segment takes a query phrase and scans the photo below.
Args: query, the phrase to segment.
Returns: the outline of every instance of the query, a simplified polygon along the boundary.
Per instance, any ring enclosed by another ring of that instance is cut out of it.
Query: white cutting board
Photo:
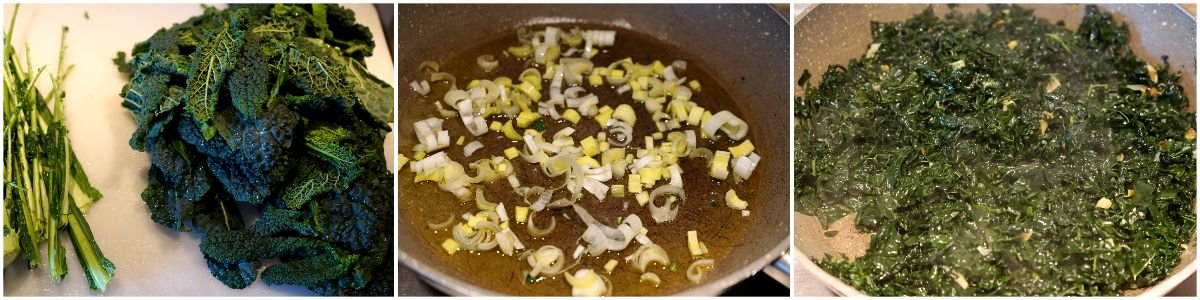
[[[129,52],[135,43],[146,39],[159,29],[203,13],[199,5],[143,5],[21,5],[12,42],[24,58],[23,42],[28,41],[34,66],[46,65],[48,71],[55,67],[62,25],[68,26],[66,62],[76,65],[74,71],[65,82],[67,120],[73,145],[91,181],[105,196],[92,207],[87,217],[97,241],[104,253],[116,266],[116,275],[105,294],[138,296],[167,295],[237,296],[288,295],[312,295],[305,289],[293,286],[269,286],[259,280],[243,290],[230,289],[211,276],[199,249],[199,234],[182,233],[167,229],[151,221],[147,207],[141,200],[140,193],[145,188],[149,155],[130,149],[128,140],[135,127],[131,114],[120,105],[119,91],[126,82],[111,61],[117,51]],[[66,234],[61,234],[67,250],[68,273],[62,282],[52,282],[44,265],[31,271],[21,257],[4,270],[4,296],[40,295],[45,296],[65,296],[92,295]],[[370,72],[394,86],[393,65],[375,9],[370,4],[347,5],[356,13],[357,21],[368,26],[376,40],[374,55],[366,60]],[[2,26],[7,27],[13,8],[12,4],[5,4]],[[393,134],[389,134],[384,146],[386,153],[393,153]],[[49,89],[49,80],[43,77],[40,87],[43,92]],[[45,262],[45,245],[40,253]],[[387,155],[391,167],[393,155]]]

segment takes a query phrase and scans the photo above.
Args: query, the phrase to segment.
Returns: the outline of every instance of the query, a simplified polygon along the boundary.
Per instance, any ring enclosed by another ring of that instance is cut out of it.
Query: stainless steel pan
[[[820,5],[808,8],[798,13],[795,25],[794,69],[799,73],[807,68],[813,76],[810,83],[820,83],[820,76],[828,65],[835,64],[845,65],[850,59],[862,56],[871,42],[870,21],[901,21],[909,18],[926,8],[926,4],[892,5],[857,5]],[[1161,56],[1168,55],[1173,68],[1183,73],[1182,83],[1192,102],[1189,109],[1195,112],[1196,36],[1196,19],[1175,5],[1159,4],[1100,5],[1104,11],[1114,12],[1118,19],[1129,24],[1135,51],[1139,56],[1152,62],[1161,63]],[[830,226],[843,233],[833,238],[824,237],[817,218],[797,213],[794,228],[798,271],[797,277],[806,277],[810,274],[840,295],[863,296],[860,292],[817,267],[812,261],[825,255],[841,253],[851,257],[863,256],[870,241],[869,235],[844,233],[855,231],[849,217]],[[1153,287],[1127,292],[1132,295],[1162,296],[1196,271],[1195,258],[1196,242],[1194,238],[1185,251],[1183,262],[1173,270],[1168,277]],[[1083,8],[1079,5],[1022,5],[1034,9],[1035,15],[1052,21],[1064,20],[1068,28],[1077,28],[1083,16]],[[963,13],[983,9],[985,5],[962,5],[955,9]],[[948,5],[934,5],[935,13],[944,16],[949,10]],[[796,86],[797,96],[803,92]]]
[[[397,18],[398,28],[397,43],[399,82],[406,83],[417,80],[419,63],[426,60],[440,61],[479,43],[509,34],[523,26],[570,23],[595,24],[624,28],[654,37],[701,60],[688,62],[698,65],[716,78],[730,95],[750,125],[753,140],[769,163],[761,164],[756,172],[757,198],[750,200],[758,206],[749,219],[750,226],[729,256],[719,261],[718,266],[705,282],[680,292],[689,295],[714,295],[759,271],[788,248],[790,205],[790,136],[786,127],[790,118],[787,20],[768,5],[400,5]],[[425,240],[419,231],[429,229],[413,227],[401,219],[398,223],[398,259],[440,290],[452,295],[492,295],[513,293],[503,289],[487,289],[460,270],[450,266],[434,241]],[[399,94],[399,149],[410,149],[415,143],[411,122],[429,116],[411,116],[404,113],[406,105],[424,105],[428,103],[414,103],[415,92],[402,88]],[[421,197],[400,171],[398,218],[418,218],[414,210],[405,210],[406,197]]]

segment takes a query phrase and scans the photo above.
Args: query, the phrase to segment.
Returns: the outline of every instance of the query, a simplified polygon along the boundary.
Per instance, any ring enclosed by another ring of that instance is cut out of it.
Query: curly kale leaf
[[[200,246],[213,277],[232,288],[244,288],[256,281],[263,259],[278,259],[282,263],[269,267],[260,274],[268,284],[301,285],[321,295],[392,295],[391,198],[392,177],[387,173],[380,145],[391,113],[392,87],[367,72],[362,61],[374,45],[367,28],[354,23],[352,12],[334,5],[260,4],[232,4],[228,10],[205,7],[204,14],[159,31],[124,56],[120,54],[113,62],[132,80],[120,93],[138,126],[130,141],[131,147],[149,153],[152,165],[143,198],[154,221],[175,230],[185,231],[187,221],[202,238]],[[243,224],[241,212],[249,208],[262,213],[252,225]]]
[[[308,131],[305,135],[305,145],[309,153],[331,164],[348,181],[353,181],[361,171],[358,165],[358,159],[355,154],[348,148],[340,144],[351,135],[346,129],[339,127],[335,127],[321,126]]]
[[[336,279],[346,274],[359,259],[360,255],[336,251],[326,251],[322,254],[285,262],[271,266],[264,270],[262,276],[265,283],[272,285],[298,285],[312,289],[327,281]],[[360,288],[366,283],[360,283],[355,288]]]
[[[212,198],[198,204],[195,209],[195,213],[192,220],[193,226],[201,233],[221,232],[225,231],[240,230],[244,228],[245,224],[241,218],[241,213],[231,198],[215,192]],[[205,256],[207,265],[212,275],[228,287],[238,289],[245,288],[256,280],[261,262],[257,260],[250,260],[233,263],[223,263]]]
[[[393,105],[393,100],[394,90],[390,85],[369,73],[366,69],[364,65],[354,60],[346,60],[346,64],[350,66],[347,70],[347,81],[351,84],[360,104],[362,108],[366,110],[376,122],[375,125],[386,129],[388,123],[394,122]]]
[[[221,88],[227,73],[236,67],[237,58],[243,39],[244,33],[238,27],[240,15],[235,13],[227,18],[222,25],[205,34],[205,40],[191,56],[192,60],[189,70],[186,93],[187,104],[185,109],[203,130],[205,139],[210,139],[215,133],[215,129],[208,123],[213,119],[219,98]]]
[[[261,111],[269,99],[270,95],[270,59],[274,54],[274,50],[268,43],[266,33],[251,30],[245,33],[238,66],[230,75],[227,86],[233,106],[246,118],[255,118]]]
[[[324,193],[334,190],[344,188],[347,182],[338,172],[321,170],[313,167],[303,167],[300,173],[287,188],[282,200],[288,209],[297,209],[307,203],[315,196]]]
[[[329,108],[331,103],[344,109],[349,108],[354,104],[345,76],[346,72],[346,66],[338,63],[335,57],[336,53],[326,45],[308,38],[297,38],[287,50],[285,59],[288,64],[288,69],[290,82],[303,91],[307,95],[311,95],[314,101],[304,104],[308,107],[315,110],[325,110]]]
[[[334,5],[323,5],[324,15],[323,23],[329,34],[323,37],[325,42],[336,47],[340,50],[340,55],[351,58],[361,63],[365,57],[371,56],[375,46],[372,34],[367,27],[357,23],[355,20],[355,14],[352,10],[342,7]],[[316,7],[321,5],[313,4],[314,14],[315,16]]]
[[[208,163],[214,176],[222,183],[224,187],[237,201],[255,204],[260,203],[271,194],[271,187],[286,180],[291,167],[291,158],[288,153],[295,135],[295,129],[300,121],[299,116],[284,106],[274,106],[255,119],[242,119],[228,126],[228,130],[237,134],[230,134],[228,139],[217,139],[205,140],[198,126],[187,123],[181,123],[178,128],[183,140],[195,146],[197,150],[209,157]]]
[[[288,209],[274,208],[267,208],[253,226],[253,231],[260,236],[270,236],[285,232],[295,233],[306,236],[316,236],[319,229],[310,221],[311,217],[300,211]]]
[[[307,251],[320,250],[328,248],[328,243],[317,239],[297,237],[258,236],[251,231],[245,230],[213,232],[204,235],[200,245],[202,253],[218,262],[225,263],[235,263],[252,260],[277,257],[295,254],[302,254]]]

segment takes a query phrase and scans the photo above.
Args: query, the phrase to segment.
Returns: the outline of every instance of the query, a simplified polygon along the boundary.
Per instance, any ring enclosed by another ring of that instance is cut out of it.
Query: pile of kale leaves
[[[874,43],[880,43],[876,55],[829,67],[818,87],[805,85],[805,96],[796,99],[795,155],[796,209],[827,224],[855,212],[855,228],[871,234],[871,244],[865,255],[851,262],[839,257],[825,257],[818,265],[861,291],[874,295],[1114,295],[1155,284],[1181,263],[1181,253],[1195,234],[1195,147],[1192,112],[1178,75],[1166,65],[1150,66],[1132,53],[1128,28],[1094,6],[1087,6],[1081,26],[1076,31],[1034,16],[1032,11],[1015,6],[994,5],[975,14],[951,13],[941,20],[929,9],[903,22],[872,24]]]
[[[353,11],[333,5],[232,5],[227,9],[206,8],[203,14],[159,31],[134,47],[127,62],[123,52],[114,61],[131,79],[121,92],[124,107],[129,109],[138,125],[129,142],[132,148],[150,154],[149,184],[142,194],[154,222],[178,231],[196,230],[203,235],[200,246],[213,276],[231,288],[244,288],[255,281],[263,259],[277,258],[282,262],[265,268],[260,275],[267,284],[300,285],[322,295],[392,295],[392,177],[387,170],[381,146],[392,117],[392,87],[367,72],[363,61],[375,48],[369,29],[355,23]],[[251,224],[243,223],[243,208],[248,215],[261,215]]]

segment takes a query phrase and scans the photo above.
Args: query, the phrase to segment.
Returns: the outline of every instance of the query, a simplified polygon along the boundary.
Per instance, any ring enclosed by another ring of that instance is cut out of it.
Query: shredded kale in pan
[[[872,234],[867,254],[850,262],[843,257],[824,257],[818,265],[861,291],[874,295],[1114,295],[1155,284],[1180,263],[1181,252],[1195,235],[1195,172],[1193,113],[1185,111],[1190,102],[1165,57],[1163,66],[1146,62],[1132,53],[1128,27],[1091,5],[1077,30],[1033,16],[1031,9],[997,5],[975,13],[953,12],[941,20],[929,9],[904,22],[871,24],[877,51],[844,65],[829,66],[818,86],[811,86],[804,75],[805,96],[796,99],[795,157],[796,210],[819,218],[825,226],[854,212],[856,229]]]

